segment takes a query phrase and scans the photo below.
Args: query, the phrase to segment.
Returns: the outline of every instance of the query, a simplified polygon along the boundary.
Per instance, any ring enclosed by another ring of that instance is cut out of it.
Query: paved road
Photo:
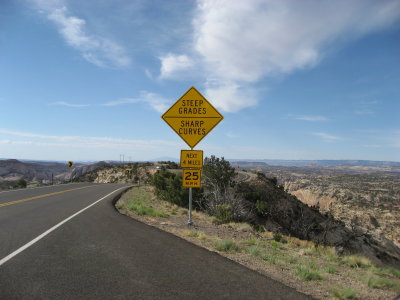
[[[310,299],[305,296],[277,282],[256,273],[216,254],[195,246],[179,238],[119,214],[113,207],[114,198],[123,190],[124,186],[113,184],[77,184],[37,189],[0,193],[0,299],[209,299]],[[95,202],[96,203],[36,241],[35,238],[61,222]],[[36,242],[14,256],[9,256],[32,240]],[[123,188],[106,197],[101,198],[122,187]]]

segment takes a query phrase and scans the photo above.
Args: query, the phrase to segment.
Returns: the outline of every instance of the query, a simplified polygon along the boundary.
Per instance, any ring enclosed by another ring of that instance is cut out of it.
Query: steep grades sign
[[[178,101],[169,108],[169,110],[162,115],[162,119],[186,142],[189,147],[193,149],[224,117],[205,99],[205,97],[198,92],[195,87],[191,87]]]

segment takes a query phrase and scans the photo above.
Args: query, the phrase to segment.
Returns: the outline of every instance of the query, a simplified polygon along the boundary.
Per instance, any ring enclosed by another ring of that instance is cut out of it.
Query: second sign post
[[[191,225],[193,224],[192,217],[192,188],[201,188],[201,170],[203,166],[203,151],[199,150],[181,150],[180,166],[183,170],[182,181],[182,186],[188,188],[189,188],[189,199],[188,224]]]
[[[192,226],[192,188],[201,188],[201,170],[203,166],[203,151],[192,149],[224,118],[207,100],[204,96],[200,94],[195,87],[191,87],[185,94],[162,115],[162,119],[184,140],[191,150],[181,150],[180,165],[183,171],[182,183],[183,187],[189,188],[189,217],[188,224]]]

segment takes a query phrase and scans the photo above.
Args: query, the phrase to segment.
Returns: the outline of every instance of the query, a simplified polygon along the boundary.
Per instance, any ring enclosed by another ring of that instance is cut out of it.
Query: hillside
[[[284,186],[285,190],[295,196],[305,204],[317,207],[321,213],[331,213],[335,218],[344,222],[348,228],[372,235],[378,240],[382,238],[389,239],[399,247],[400,241],[400,167],[344,166],[324,167],[316,166],[300,167],[268,166],[252,162],[240,164],[240,168],[248,168],[250,174],[257,171],[265,172],[269,177],[278,177],[278,182]]]
[[[80,168],[72,172],[72,181],[79,182],[86,182],[84,181],[99,183],[149,183],[150,177],[156,170],[156,165],[152,163],[144,162],[146,163],[132,163],[113,165],[104,162],[100,162],[93,165],[87,166],[87,168]],[[71,175],[65,174],[66,177],[71,176]]]
[[[13,158],[8,160],[0,160],[0,187],[7,188],[15,182],[22,178],[26,180],[29,183],[47,184],[51,182],[52,176],[55,176],[67,171],[68,167],[65,164],[53,162],[40,163],[38,162],[22,162]]]
[[[277,185],[274,181],[259,175],[256,180],[253,180],[239,184],[238,191],[245,199],[251,203],[256,203],[255,208],[258,212],[255,223],[262,224],[267,231],[278,232],[288,235],[297,237],[301,239],[313,241],[318,244],[334,246],[338,252],[363,254],[375,262],[398,266],[400,269],[400,249],[391,241],[383,236],[376,236],[367,231],[357,226],[349,227],[340,219],[328,212],[323,212],[314,206],[310,206],[301,201],[295,196],[285,191],[283,186]]]
[[[54,183],[54,184],[66,182],[82,177],[85,173],[92,172],[99,168],[112,166],[111,164],[104,162],[99,162],[92,164],[75,164],[73,168],[68,168],[67,163],[49,162],[43,162],[39,161],[35,162],[25,161],[21,161],[14,159],[10,159],[6,160],[0,160],[0,189],[10,189],[20,179],[24,179],[29,184],[36,184],[43,185]]]

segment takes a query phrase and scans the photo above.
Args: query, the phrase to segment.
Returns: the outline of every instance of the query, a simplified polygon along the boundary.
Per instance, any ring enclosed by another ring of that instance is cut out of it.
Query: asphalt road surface
[[[113,206],[113,202],[128,186],[113,184],[94,184],[84,183],[5,192],[0,192],[0,299],[210,299],[311,299],[306,296],[273,280],[261,275],[223,257],[191,244],[182,239],[119,214]]]

